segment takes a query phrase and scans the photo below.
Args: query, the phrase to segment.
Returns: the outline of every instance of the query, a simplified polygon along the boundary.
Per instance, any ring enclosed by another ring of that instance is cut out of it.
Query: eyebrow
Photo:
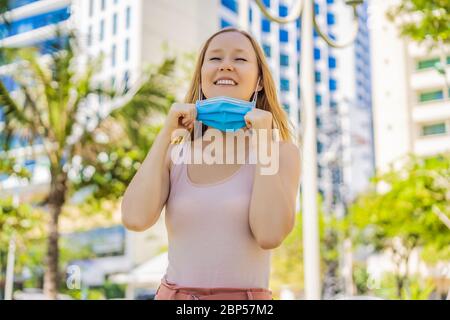
[[[243,49],[238,48],[236,49],[235,49],[232,51],[241,52],[247,53],[247,51]],[[209,52],[221,52],[224,50],[219,48],[217,49],[209,50]]]

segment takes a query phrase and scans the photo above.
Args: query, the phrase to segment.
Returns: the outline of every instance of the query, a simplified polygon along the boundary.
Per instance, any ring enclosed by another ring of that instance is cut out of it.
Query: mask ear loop
[[[258,86],[260,81],[260,77],[258,77],[258,78],[254,94],[252,101],[252,102],[256,108],[257,97],[258,95]]]

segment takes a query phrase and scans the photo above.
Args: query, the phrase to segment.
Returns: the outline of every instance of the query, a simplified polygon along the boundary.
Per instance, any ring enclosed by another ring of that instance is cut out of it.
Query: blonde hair
[[[185,103],[195,103],[199,96],[201,76],[201,70],[207,49],[210,43],[215,36],[227,32],[238,32],[247,37],[250,41],[256,54],[258,66],[258,71],[261,78],[260,82],[263,87],[258,93],[258,97],[256,107],[257,108],[271,112],[273,120],[273,127],[279,128],[280,139],[284,141],[293,141],[292,125],[289,121],[286,113],[282,108],[278,100],[276,88],[271,72],[263,51],[252,35],[245,31],[234,27],[228,27],[218,31],[208,38],[202,47],[199,55],[197,61],[193,77],[185,97]],[[203,124],[202,134],[205,129]]]

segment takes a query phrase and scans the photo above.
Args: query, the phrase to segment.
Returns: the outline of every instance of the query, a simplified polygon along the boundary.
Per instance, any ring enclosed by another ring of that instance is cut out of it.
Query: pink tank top
[[[170,193],[166,205],[165,220],[168,236],[168,266],[165,276],[167,280],[180,286],[210,288],[268,288],[270,272],[271,251],[260,248],[252,234],[249,223],[249,212],[255,168],[255,164],[244,164],[231,176],[219,182],[210,184],[197,184],[191,181],[187,173],[187,167],[185,163],[173,164],[170,174]],[[184,152],[186,157],[189,152]],[[189,147],[182,150],[190,150]]]

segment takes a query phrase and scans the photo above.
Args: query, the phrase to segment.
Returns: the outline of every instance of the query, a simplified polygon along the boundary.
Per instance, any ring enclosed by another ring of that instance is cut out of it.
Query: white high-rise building
[[[210,31],[216,29],[217,25],[212,17],[216,8],[213,1],[192,0],[188,1],[162,0],[73,0],[73,11],[75,24],[83,45],[84,52],[93,58],[103,53],[104,57],[102,69],[97,80],[104,86],[119,89],[124,87],[129,88],[139,82],[145,68],[150,64],[156,64],[162,61],[165,54],[163,47],[165,46],[177,53],[192,52],[197,50],[200,44],[207,36]],[[209,15],[203,16],[206,11]]]
[[[373,107],[376,168],[384,170],[391,164],[400,161],[408,154],[414,154],[420,156],[429,156],[450,151],[450,102],[449,98],[450,68],[450,48],[446,47],[447,54],[439,50],[427,51],[425,47],[401,37],[395,25],[386,19],[386,13],[389,7],[397,2],[388,0],[377,0],[371,1],[370,10],[370,22],[373,71]],[[439,73],[436,67],[439,62],[447,69],[447,81],[442,73]]]

